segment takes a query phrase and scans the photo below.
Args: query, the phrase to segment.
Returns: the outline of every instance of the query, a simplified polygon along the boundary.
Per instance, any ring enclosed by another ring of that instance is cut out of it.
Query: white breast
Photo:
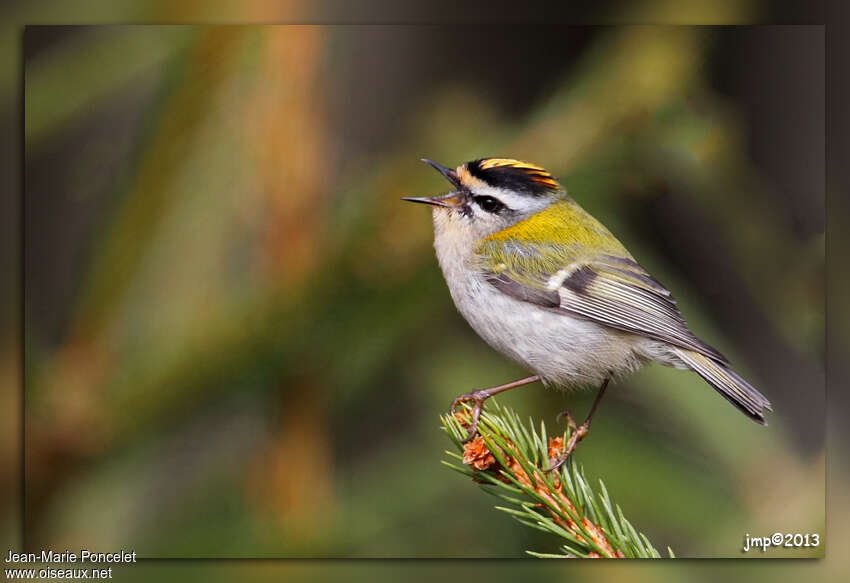
[[[598,386],[605,378],[633,371],[642,364],[642,360],[634,351],[641,338],[512,298],[496,289],[472,266],[474,241],[465,239],[466,229],[451,228],[450,221],[455,220],[449,213],[437,212],[435,216],[435,248],[440,265],[456,307],[476,332],[492,347],[540,376],[548,383],[564,386]]]

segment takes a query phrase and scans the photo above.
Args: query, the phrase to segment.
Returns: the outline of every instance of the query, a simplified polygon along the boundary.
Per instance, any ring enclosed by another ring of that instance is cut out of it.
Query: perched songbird
[[[649,361],[696,372],[732,404],[756,422],[764,424],[763,409],[772,410],[769,401],[729,367],[729,361],[715,349],[697,338],[689,329],[669,291],[638,264],[622,244],[607,229],[572,200],[551,173],[536,165],[506,158],[484,158],[464,164],[452,170],[424,158],[455,187],[449,194],[429,197],[407,197],[403,200],[432,205],[436,254],[455,305],[476,332],[495,349],[533,372],[533,376],[495,387],[473,391],[455,398],[452,409],[465,400],[474,403],[469,438],[474,437],[483,402],[490,396],[534,381],[561,387],[599,386],[599,393],[584,423],[577,427],[568,411],[564,412],[574,430],[561,458],[553,462],[552,469],[563,463],[587,432],[594,412],[610,380],[635,370]]]

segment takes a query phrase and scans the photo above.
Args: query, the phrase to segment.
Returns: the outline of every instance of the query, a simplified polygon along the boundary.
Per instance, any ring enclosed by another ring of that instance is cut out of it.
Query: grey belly
[[[638,346],[645,339],[585,320],[547,310],[530,303],[517,300],[500,292],[486,282],[468,282],[451,290],[458,309],[476,332],[491,346],[506,356],[543,378],[544,382],[565,387],[598,386],[606,378],[633,371],[643,363]]]

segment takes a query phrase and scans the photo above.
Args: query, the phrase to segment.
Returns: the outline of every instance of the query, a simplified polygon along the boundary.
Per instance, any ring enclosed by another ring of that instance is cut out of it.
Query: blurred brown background
[[[285,534],[331,531],[311,523],[323,512],[344,529],[355,554],[358,536],[391,553],[386,539],[415,548],[438,541],[462,555],[483,553],[470,540],[503,557],[546,545],[490,509],[491,501],[436,464],[444,444],[434,418],[456,392],[516,373],[485,348],[455,315],[433,260],[427,216],[395,205],[398,195],[444,188],[415,158],[426,154],[447,164],[490,153],[529,158],[557,172],[575,198],[609,225],[676,294],[695,329],[715,343],[778,405],[770,425],[771,445],[746,427],[699,381],[665,369],[624,382],[606,408],[607,422],[580,451],[590,474],[603,476],[629,517],[658,544],[703,556],[736,547],[760,500],[739,501],[779,474],[740,477],[745,466],[782,460],[806,480],[806,492],[778,493],[773,503],[797,498],[797,516],[818,525],[824,515],[800,509],[822,492],[821,394],[799,392],[800,381],[820,388],[822,179],[810,157],[822,153],[822,53],[805,55],[823,43],[774,33],[772,41],[720,28],[675,37],[621,29],[574,29],[549,35],[434,30],[399,33],[323,30],[318,40],[276,40],[255,30],[238,37],[216,31],[129,38],[83,46],[80,69],[50,56],[107,31],[51,31],[26,39],[28,90],[33,66],[43,67],[44,116],[34,118],[27,92],[27,257],[28,395],[40,392],[42,452],[41,498],[33,498],[31,536],[87,538],[97,529],[108,545],[168,534],[188,545],[173,554],[257,554],[257,531],[268,529],[268,554],[297,554]],[[704,527],[705,517],[680,516],[676,491],[701,507],[725,494],[728,526],[733,539]],[[546,418],[570,399],[537,388],[507,400],[526,414]],[[787,249],[808,272],[777,285],[776,249]],[[653,451],[668,474],[647,479],[610,452],[627,449],[647,475]],[[399,523],[373,538],[361,516]],[[633,49],[654,43],[683,53],[672,59]],[[296,509],[310,497],[315,510],[299,527]],[[427,518],[444,509],[449,522],[417,519],[424,505]],[[639,61],[662,64],[622,78]],[[625,80],[640,81],[635,91],[614,95]],[[682,538],[678,520],[701,533]],[[148,533],[136,523],[133,513],[147,515]],[[303,175],[319,158],[322,174]],[[458,532],[459,513],[474,530]],[[287,65],[282,55],[297,51],[301,58]],[[373,490],[373,500],[358,500],[358,491]],[[86,66],[98,74],[81,81]],[[277,109],[300,112],[296,121]],[[317,554],[339,543],[324,541]],[[502,66],[519,79],[497,74]]]
[[[26,88],[25,260],[27,419],[27,547],[127,546],[145,556],[250,557],[313,556],[517,556],[555,544],[491,510],[492,501],[438,464],[446,442],[436,422],[454,395],[522,374],[479,340],[454,311],[433,256],[428,212],[398,202],[399,196],[444,190],[440,178],[416,160],[424,155],[450,165],[489,154],[532,160],[554,171],[576,200],[608,225],[676,296],[694,330],[724,351],[775,404],[768,430],[746,421],[695,376],[654,366],[615,387],[579,457],[590,475],[603,478],[632,521],[662,548],[669,544],[681,556],[738,556],[744,533],[779,530],[823,532],[823,130],[823,28],[551,27],[513,26],[203,27],[32,27],[24,36]],[[568,404],[584,411],[593,395],[552,393],[535,386],[502,399],[525,415],[547,419]]]

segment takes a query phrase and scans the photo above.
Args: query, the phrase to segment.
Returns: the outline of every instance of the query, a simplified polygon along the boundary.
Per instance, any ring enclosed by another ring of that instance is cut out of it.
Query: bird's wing
[[[594,221],[599,239],[588,245],[573,238],[571,243],[564,245],[541,242],[533,237],[513,238],[521,233],[502,232],[496,237],[484,238],[477,248],[477,257],[488,282],[503,293],[554,311],[593,321],[614,328],[662,341],[700,353],[721,363],[729,363],[724,356],[691,333],[670,292],[637,263],[610,233]],[[571,239],[555,238],[562,241]]]

